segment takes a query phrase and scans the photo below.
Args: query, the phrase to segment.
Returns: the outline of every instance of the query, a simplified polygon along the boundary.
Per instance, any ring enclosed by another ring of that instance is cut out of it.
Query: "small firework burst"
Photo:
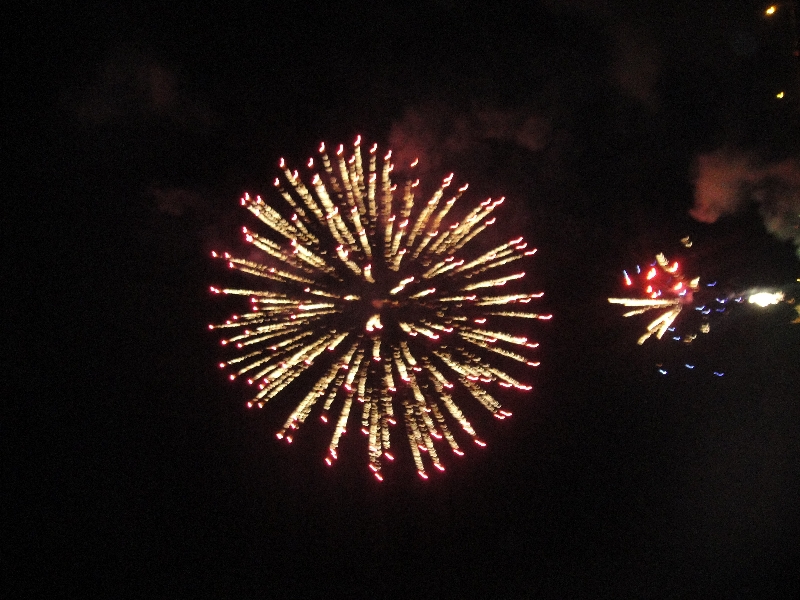
[[[638,339],[638,344],[642,344],[654,334],[659,340],[669,331],[674,331],[674,324],[685,308],[693,306],[694,296],[700,289],[700,277],[689,279],[683,274],[677,261],[670,262],[664,254],[660,252],[654,262],[644,267],[637,266],[633,273],[623,272],[625,286],[631,288],[638,288],[640,297],[608,298],[610,303],[623,305],[633,309],[622,316],[629,317],[652,311],[658,311],[658,316],[647,325],[645,333]],[[702,332],[708,332],[708,322],[704,319],[698,329]],[[684,341],[691,341],[696,334],[692,332],[684,336]]]

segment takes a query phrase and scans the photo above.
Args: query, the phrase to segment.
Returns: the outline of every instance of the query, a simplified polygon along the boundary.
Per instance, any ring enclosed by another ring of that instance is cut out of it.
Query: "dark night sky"
[[[558,2],[477,4],[440,0],[415,5],[263,4],[246,5],[106,3],[93,10],[37,3],[25,14],[12,14],[9,129],[25,133],[12,150],[12,186],[24,211],[6,209],[9,282],[22,302],[8,308],[16,352],[6,368],[19,388],[4,401],[4,476],[12,506],[3,510],[5,597],[130,595],[136,597],[504,597],[795,598],[800,594],[800,331],[785,310],[731,314],[691,349],[662,342],[636,347],[644,322],[622,319],[605,298],[619,291],[620,271],[662,251],[685,253],[677,240],[688,233],[696,241],[688,262],[732,288],[792,283],[800,276],[794,245],[771,236],[761,221],[758,191],[714,224],[691,219],[695,157],[723,148],[769,165],[800,155],[797,105],[774,97],[792,81],[786,22],[761,19],[758,2]],[[228,383],[216,368],[221,348],[205,326],[235,309],[206,292],[228,276],[207,258],[210,248],[238,247],[238,230],[250,217],[236,202],[243,191],[268,194],[279,156],[298,162],[312,154],[320,140],[347,143],[359,133],[399,152],[421,154],[434,181],[450,171],[488,195],[506,195],[514,209],[506,214],[539,249],[532,275],[555,319],[539,327],[543,363],[529,397],[512,400],[513,420],[486,423],[487,450],[474,451],[425,483],[400,468],[379,485],[365,471],[360,446],[328,470],[321,461],[324,439],[311,425],[290,449],[273,438],[292,402],[289,397],[256,414],[243,408],[247,390]],[[668,377],[656,374],[658,361],[675,367]]]

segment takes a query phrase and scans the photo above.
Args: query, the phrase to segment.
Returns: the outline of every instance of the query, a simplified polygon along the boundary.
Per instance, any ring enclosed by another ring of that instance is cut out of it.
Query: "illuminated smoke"
[[[696,220],[707,223],[714,223],[721,217],[735,212],[752,202],[757,204],[766,229],[780,240],[794,242],[800,258],[800,159],[791,157],[778,162],[768,163],[761,161],[754,155],[725,149],[698,156],[695,162],[695,203],[689,214]]]
[[[529,151],[540,151],[548,144],[553,134],[552,126],[546,117],[519,110],[509,110],[487,109],[459,112],[442,105],[407,109],[402,119],[393,125],[390,132],[389,140],[398,164],[408,164],[417,157],[426,170],[435,171],[442,168],[444,156],[453,157],[473,151],[482,142],[491,140],[509,143]]]

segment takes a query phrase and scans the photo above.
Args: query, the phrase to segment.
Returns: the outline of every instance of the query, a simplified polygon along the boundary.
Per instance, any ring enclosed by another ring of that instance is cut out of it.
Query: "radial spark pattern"
[[[419,180],[406,182],[400,189],[392,180],[391,151],[380,159],[376,145],[364,153],[359,136],[348,158],[342,146],[330,157],[323,143],[318,160],[310,159],[304,177],[280,160],[282,175],[273,182],[283,202],[274,204],[246,194],[240,203],[268,228],[263,235],[244,227],[245,239],[262,252],[259,259],[213,254],[260,283],[245,289],[210,289],[215,293],[246,296],[250,308],[221,324],[208,327],[231,332],[221,343],[240,351],[219,367],[231,369],[230,379],[243,378],[259,389],[247,406],[260,408],[291,386],[298,398],[305,393],[276,436],[290,443],[298,428],[314,413],[331,433],[325,462],[334,464],[343,434],[355,428],[365,438],[370,469],[380,481],[385,460],[393,461],[395,438],[406,438],[419,475],[426,479],[428,467],[444,470],[440,453],[443,448],[461,456],[464,440],[484,446],[464,412],[480,405],[500,420],[512,414],[502,408],[498,396],[510,391],[527,392],[532,387],[516,377],[526,368],[538,366],[537,343],[524,336],[526,319],[550,319],[529,309],[531,302],[543,294],[523,291],[523,262],[535,253],[520,236],[490,248],[474,239],[494,223],[502,198],[462,209],[458,202],[469,186],[455,186],[452,173],[423,202],[418,199]]]
[[[629,317],[655,310],[660,314],[647,325],[646,331],[638,340],[638,344],[642,344],[653,335],[660,339],[669,331],[675,333],[673,325],[686,307],[693,303],[694,295],[700,288],[699,277],[689,280],[682,273],[678,262],[670,262],[663,253],[657,255],[655,261],[644,268],[637,266],[634,273],[623,272],[625,286],[637,291],[640,297],[608,298],[610,303],[623,305],[633,309],[622,316]],[[672,336],[690,343],[697,334],[693,330],[690,334]],[[708,332],[708,320],[703,318],[698,330],[703,333]]]

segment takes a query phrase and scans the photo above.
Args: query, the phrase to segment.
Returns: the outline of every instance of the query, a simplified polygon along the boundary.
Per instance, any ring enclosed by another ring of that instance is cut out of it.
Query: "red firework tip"
[[[361,140],[361,135],[357,135],[357,136],[354,143],[355,146],[360,146]]]
[[[229,378],[231,381],[235,380],[236,377],[235,374],[231,374],[230,376],[229,374]]]
[[[464,456],[464,452],[459,449],[453,449],[453,451],[456,455],[460,456]]]
[[[215,258],[218,257],[218,253],[217,252],[212,250],[211,252],[211,256]]]
[[[418,475],[423,479],[427,480],[428,478],[428,474],[423,471],[418,471]]]
[[[476,444],[482,447],[486,447],[486,443],[481,440],[476,438],[474,441],[475,443]]]
[[[435,463],[434,466],[434,467],[443,472],[444,470],[445,472],[445,467],[439,463]]]
[[[379,481],[383,481],[383,477],[382,476],[379,472],[375,472],[374,474],[375,478]]]
[[[384,452],[384,456],[389,460],[392,461],[394,460],[394,456],[388,452]]]

